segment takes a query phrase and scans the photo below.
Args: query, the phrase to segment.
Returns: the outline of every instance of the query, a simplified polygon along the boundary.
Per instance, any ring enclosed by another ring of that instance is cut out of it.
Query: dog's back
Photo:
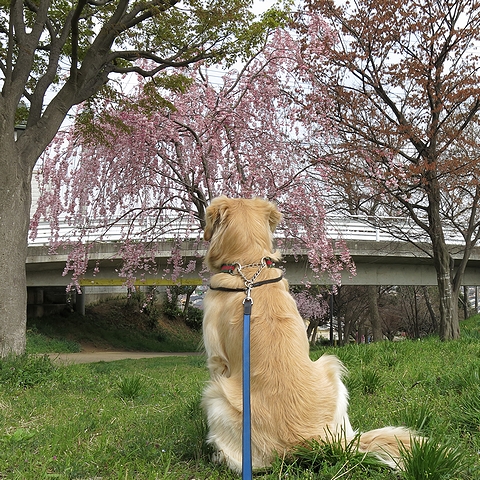
[[[269,465],[275,452],[281,454],[308,438],[325,438],[327,433],[336,434],[340,425],[346,429],[349,436],[353,434],[347,416],[347,392],[341,380],[342,366],[335,356],[323,356],[316,362],[310,361],[308,342],[303,321],[297,311],[295,303],[288,293],[286,282],[266,286],[252,291],[253,305],[251,321],[251,404],[252,452],[254,469]],[[211,375],[211,381],[204,394],[203,404],[207,414],[210,428],[209,441],[215,445],[233,469],[239,470],[241,465],[242,389],[242,301],[245,296],[210,290],[205,297],[204,339]]]
[[[242,449],[242,358],[243,302],[246,294],[241,291],[253,276],[258,286],[250,290],[253,301],[251,320],[251,428],[253,469],[269,465],[275,453],[281,455],[289,452],[294,446],[313,438],[326,441],[343,437],[347,442],[355,437],[348,418],[348,393],[342,381],[343,366],[335,356],[323,356],[315,362],[310,361],[305,325],[288,290],[288,284],[278,268],[265,268],[265,258],[278,262],[279,258],[272,245],[272,233],[282,217],[274,205],[262,199],[243,200],[221,197],[214,200],[207,210],[205,238],[211,242],[205,260],[212,273],[211,288],[205,295],[203,333],[211,379],[204,392],[203,405],[209,424],[208,441],[216,447],[218,460],[223,460],[234,470],[241,471]],[[394,460],[386,458],[389,452],[398,457],[398,439],[408,444],[410,434],[407,430],[388,428],[368,432],[360,437],[360,446],[363,451],[378,451],[386,463],[395,464]]]

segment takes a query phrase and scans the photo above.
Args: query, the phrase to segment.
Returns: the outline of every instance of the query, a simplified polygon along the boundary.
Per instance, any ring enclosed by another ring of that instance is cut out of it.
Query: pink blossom
[[[210,83],[208,70],[203,64],[180,72],[191,82],[187,89],[162,90],[152,97],[150,83],[142,78],[138,78],[138,87],[120,102],[104,100],[93,109],[91,105],[80,107],[76,124],[58,135],[42,159],[42,194],[31,224],[33,236],[40,218],[49,218],[52,230],[52,244],[56,247],[69,240],[59,238],[59,221],[66,221],[79,241],[73,244],[65,273],[72,273],[72,282],[78,286],[78,278],[86,272],[90,241],[106,239],[109,232],[119,232],[122,240],[119,252],[124,262],[118,273],[130,285],[139,273],[158,273],[177,281],[183,274],[194,270],[197,262],[186,260],[181,249],[181,241],[196,236],[200,242],[206,207],[211,199],[221,194],[246,197],[261,196],[276,202],[285,217],[279,235],[297,241],[300,248],[306,249],[312,269],[317,275],[327,271],[337,284],[343,268],[354,269],[344,243],[333,244],[326,236],[323,199],[327,190],[328,167],[324,161],[323,144],[335,134],[328,120],[329,101],[322,89],[312,81],[312,72],[305,68],[302,46],[287,30],[276,30],[260,54],[246,63],[242,71],[232,70],[225,73],[220,84]],[[164,272],[155,272],[155,245],[168,234],[175,240],[167,268]],[[308,46],[307,53],[321,59],[323,55],[322,42],[332,34],[320,19],[314,19],[310,28],[323,32],[323,40]],[[79,122],[86,113],[92,113],[87,124]],[[177,229],[179,219],[184,225],[182,232]],[[313,96],[316,107],[307,106]]]

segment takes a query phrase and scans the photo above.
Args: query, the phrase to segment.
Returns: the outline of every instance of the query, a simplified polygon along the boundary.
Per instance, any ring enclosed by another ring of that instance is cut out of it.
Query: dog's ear
[[[228,201],[229,199],[225,196],[222,196],[215,198],[207,208],[206,211],[206,221],[204,233],[204,239],[209,242],[215,230],[220,223],[225,214],[228,207]]]
[[[275,204],[271,203],[270,204],[269,223],[272,234],[273,233],[280,222],[282,218],[282,215],[278,210]]]

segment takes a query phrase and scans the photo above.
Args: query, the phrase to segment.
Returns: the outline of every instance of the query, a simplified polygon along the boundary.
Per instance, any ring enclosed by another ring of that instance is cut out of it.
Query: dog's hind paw
[[[217,451],[212,454],[212,462],[216,464],[222,464],[226,462],[226,458],[223,452],[221,451]]]
[[[235,459],[225,454],[223,451],[219,450],[212,454],[211,461],[212,459],[212,463],[217,464],[225,465],[232,470],[240,474],[242,473],[242,461],[241,457]]]

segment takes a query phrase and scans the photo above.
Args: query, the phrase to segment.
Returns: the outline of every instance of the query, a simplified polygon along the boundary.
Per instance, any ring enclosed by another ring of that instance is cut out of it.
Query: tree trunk
[[[434,226],[433,230],[438,233],[431,235],[432,243],[434,264],[436,269],[439,298],[439,308],[440,312],[439,327],[439,336],[442,341],[449,340],[458,339],[460,335],[458,313],[458,299],[460,284],[454,289],[453,274],[453,259],[450,254],[444,239],[440,219],[438,218],[430,224]]]
[[[370,321],[372,329],[373,341],[375,342],[383,340],[383,334],[382,330],[381,319],[378,307],[378,287],[374,285],[367,286],[368,309]]]
[[[320,322],[320,319],[314,318],[309,320],[309,324],[307,328],[307,337],[310,343],[313,345],[315,344],[316,336],[317,329]]]
[[[425,286],[423,286],[422,289],[425,301],[431,320],[433,328],[438,331],[438,327],[437,324],[438,324],[436,315],[432,305],[428,291],[428,288]]]
[[[55,135],[69,110],[76,100],[74,95],[75,89],[71,82],[66,84],[50,102],[43,115],[43,121],[29,120],[23,133],[17,138],[14,131],[16,104],[12,99],[16,98],[14,90],[4,96],[4,102],[0,102],[4,115],[0,117],[0,274],[0,358],[10,354],[21,354],[25,352],[26,333],[27,290],[25,265],[27,256],[29,226],[30,222],[31,194],[32,173],[37,160]]]
[[[432,243],[433,259],[436,271],[439,297],[439,308],[440,312],[439,329],[439,336],[442,341],[456,339],[460,337],[458,313],[458,297],[461,281],[462,271],[454,283],[454,261],[446,245],[442,222],[440,215],[440,206],[441,198],[439,182],[435,172],[433,170],[425,175],[428,180],[428,203],[429,235]]]
[[[437,276],[439,291],[440,314],[439,333],[440,340],[450,340],[459,338],[460,334],[459,330],[458,309],[458,291],[456,294],[453,292],[450,274],[440,273]]]
[[[363,321],[359,324],[358,328],[356,342],[357,340],[357,344],[361,344],[366,343],[366,339],[367,333],[364,323],[364,321]]]
[[[0,141],[2,148],[0,154],[0,270],[0,359],[11,354],[17,355],[24,353],[26,342],[26,321],[27,299],[26,276],[25,266],[27,254],[27,245],[30,216],[32,171],[18,155],[13,139],[2,134]]]
[[[413,305],[412,307],[413,311],[412,315],[414,323],[415,329],[415,338],[420,338],[420,325],[419,310],[418,306],[417,289],[415,286],[413,289]]]

